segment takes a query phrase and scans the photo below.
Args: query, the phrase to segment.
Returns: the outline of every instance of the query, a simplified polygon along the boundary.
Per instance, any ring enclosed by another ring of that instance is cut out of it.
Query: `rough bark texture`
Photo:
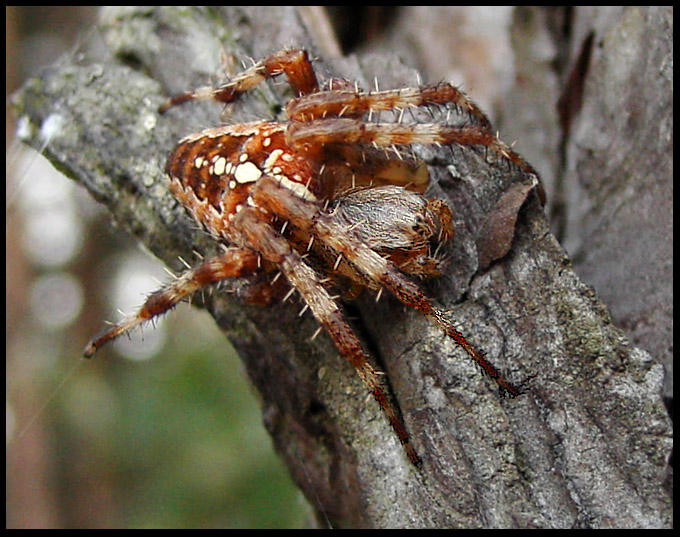
[[[529,393],[515,400],[500,399],[495,388],[455,344],[424,318],[387,296],[376,304],[369,296],[350,306],[357,329],[386,375],[425,465],[419,473],[411,466],[377,405],[370,399],[351,366],[343,361],[325,335],[309,341],[317,325],[309,314],[298,318],[299,304],[260,308],[237,304],[227,295],[216,295],[206,304],[242,356],[251,380],[261,393],[265,423],[297,483],[319,513],[319,521],[338,527],[669,527],[672,521],[671,501],[664,485],[672,440],[669,419],[660,397],[664,369],[645,352],[630,344],[594,291],[577,278],[565,253],[549,230],[539,199],[531,192],[519,213],[509,254],[495,262],[481,235],[495,235],[486,223],[506,205],[509,191],[526,191],[526,179],[475,150],[423,148],[422,155],[432,167],[433,195],[446,197],[455,213],[457,233],[447,253],[451,259],[446,276],[425,285],[428,294],[455,319],[460,329],[515,381],[536,374]],[[258,58],[281,46],[301,46],[319,53],[294,9],[272,7],[262,11],[255,8],[132,8],[103,10],[101,27],[113,57],[100,64],[79,65],[68,60],[26,84],[14,101],[22,120],[24,138],[111,209],[114,218],[175,269],[178,254],[190,259],[192,249],[207,255],[216,250],[167,191],[162,171],[166,156],[180,137],[215,123],[220,108],[210,103],[186,105],[160,117],[155,112],[165,96],[214,80],[221,51]],[[356,79],[364,87],[371,87],[375,75],[383,88],[414,84],[415,74],[392,57],[383,54],[317,64],[321,71]],[[273,117],[278,111],[286,84],[264,85],[234,108],[234,118]]]

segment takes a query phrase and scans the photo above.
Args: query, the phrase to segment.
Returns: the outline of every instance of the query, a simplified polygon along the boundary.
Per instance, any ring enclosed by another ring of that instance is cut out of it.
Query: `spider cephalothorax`
[[[110,340],[163,313],[194,292],[222,279],[245,276],[270,275],[272,281],[287,281],[292,290],[297,290],[319,323],[328,332],[338,349],[356,368],[364,383],[383,409],[413,464],[421,462],[401,419],[393,407],[379,373],[372,366],[329,289],[338,287],[348,297],[366,288],[379,292],[386,288],[407,305],[417,309],[441,326],[500,387],[501,391],[515,398],[522,391],[506,379],[452,324],[408,276],[434,276],[440,273],[435,248],[453,235],[452,215],[444,201],[426,199],[423,194],[428,182],[428,166],[396,148],[413,144],[449,144],[482,146],[527,173],[536,173],[525,161],[490,132],[487,117],[461,92],[450,84],[365,93],[344,81],[332,81],[321,90],[306,51],[286,50],[271,55],[223,85],[182,94],[161,107],[161,113],[174,105],[201,98],[230,103],[263,80],[285,73],[296,95],[286,106],[287,122],[261,121],[213,128],[185,137],[168,157],[167,171],[172,192],[202,226],[225,247],[221,255],[205,261],[150,296],[138,312],[109,329],[89,344],[84,354],[89,357]],[[385,123],[372,120],[380,111],[400,111],[448,105],[470,118],[466,125]],[[263,288],[259,277],[247,297],[254,302],[269,303],[277,294]]]

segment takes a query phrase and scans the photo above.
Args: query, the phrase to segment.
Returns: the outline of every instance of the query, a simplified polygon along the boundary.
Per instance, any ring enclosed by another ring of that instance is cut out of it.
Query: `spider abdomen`
[[[195,219],[202,224],[216,237],[230,237],[228,228],[235,215],[245,207],[254,205],[251,189],[264,174],[271,177],[306,201],[316,201],[321,190],[318,179],[319,174],[314,163],[288,146],[285,137],[285,125],[274,122],[255,122],[245,124],[208,129],[184,138],[169,156],[166,168],[173,194],[188,208]]]

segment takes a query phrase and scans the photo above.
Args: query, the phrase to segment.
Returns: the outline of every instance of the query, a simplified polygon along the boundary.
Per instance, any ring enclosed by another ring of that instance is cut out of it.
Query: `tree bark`
[[[448,248],[447,275],[423,285],[427,294],[446,310],[462,332],[514,381],[536,374],[526,394],[515,400],[501,399],[496,388],[453,342],[427,320],[392,297],[364,298],[348,306],[355,327],[386,377],[424,463],[420,471],[411,466],[378,406],[370,399],[351,365],[343,361],[326,335],[310,340],[318,325],[310,315],[298,316],[301,305],[291,302],[264,308],[239,304],[228,293],[214,293],[204,303],[241,355],[249,375],[261,395],[264,420],[277,449],[323,524],[339,527],[670,527],[672,502],[663,486],[672,441],[669,419],[659,395],[665,372],[647,353],[630,345],[592,289],[579,282],[563,249],[550,232],[540,202],[527,176],[475,148],[422,148],[419,155],[429,163],[432,179],[431,196],[446,198],[455,214],[456,235]],[[219,105],[192,103],[158,116],[157,107],[170,95],[208,83],[219,69],[220,52],[258,59],[285,44],[319,52],[294,8],[209,8],[111,8],[102,11],[101,27],[112,56],[101,63],[82,65],[67,61],[28,83],[12,102],[24,121],[23,138],[110,208],[114,218],[174,269],[195,250],[207,257],[219,249],[193,223],[169,192],[162,172],[167,154],[181,137],[218,123]],[[382,88],[415,85],[416,74],[389,55],[316,61],[319,73],[356,79],[363,88],[372,88],[375,76]],[[262,85],[232,107],[230,121],[275,117],[288,94],[284,83]],[[491,255],[487,244],[502,233],[489,224],[509,202],[516,199],[510,251]]]

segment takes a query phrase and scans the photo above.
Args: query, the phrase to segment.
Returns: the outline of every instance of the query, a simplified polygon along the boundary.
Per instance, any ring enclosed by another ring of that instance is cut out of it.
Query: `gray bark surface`
[[[310,315],[298,316],[301,305],[292,301],[266,309],[240,304],[228,293],[214,293],[205,304],[241,355],[252,382],[261,394],[264,421],[283,460],[324,523],[337,527],[475,527],[514,528],[619,527],[670,527],[672,502],[664,486],[672,441],[670,421],[661,399],[664,369],[646,352],[631,345],[596,294],[577,277],[566,254],[549,229],[543,208],[524,176],[475,149],[423,148],[421,155],[432,168],[431,195],[446,198],[455,214],[456,234],[446,253],[450,260],[445,277],[423,284],[427,294],[455,320],[457,327],[515,382],[536,374],[526,394],[514,400],[500,398],[496,388],[452,341],[420,314],[385,296],[377,303],[368,295],[349,307],[358,331],[386,376],[424,463],[422,470],[413,469],[377,405],[325,335],[309,340],[318,325]],[[195,249],[206,257],[218,250],[170,195],[162,172],[167,154],[182,136],[217,124],[221,107],[212,103],[191,103],[158,117],[157,109],[167,96],[215,80],[221,49],[242,59],[247,55],[257,59],[282,46],[303,47],[318,52],[295,9],[277,8],[127,8],[102,10],[101,27],[112,57],[94,65],[68,60],[28,82],[12,102],[27,125],[24,138],[110,209],[115,219],[175,270]],[[382,88],[414,85],[415,74],[391,56],[381,54],[316,62],[321,75],[344,75],[368,89],[376,76]],[[232,121],[276,116],[285,100],[286,83],[264,84],[233,108]],[[488,255],[489,222],[519,189],[523,203],[515,221],[510,251],[499,259]]]

